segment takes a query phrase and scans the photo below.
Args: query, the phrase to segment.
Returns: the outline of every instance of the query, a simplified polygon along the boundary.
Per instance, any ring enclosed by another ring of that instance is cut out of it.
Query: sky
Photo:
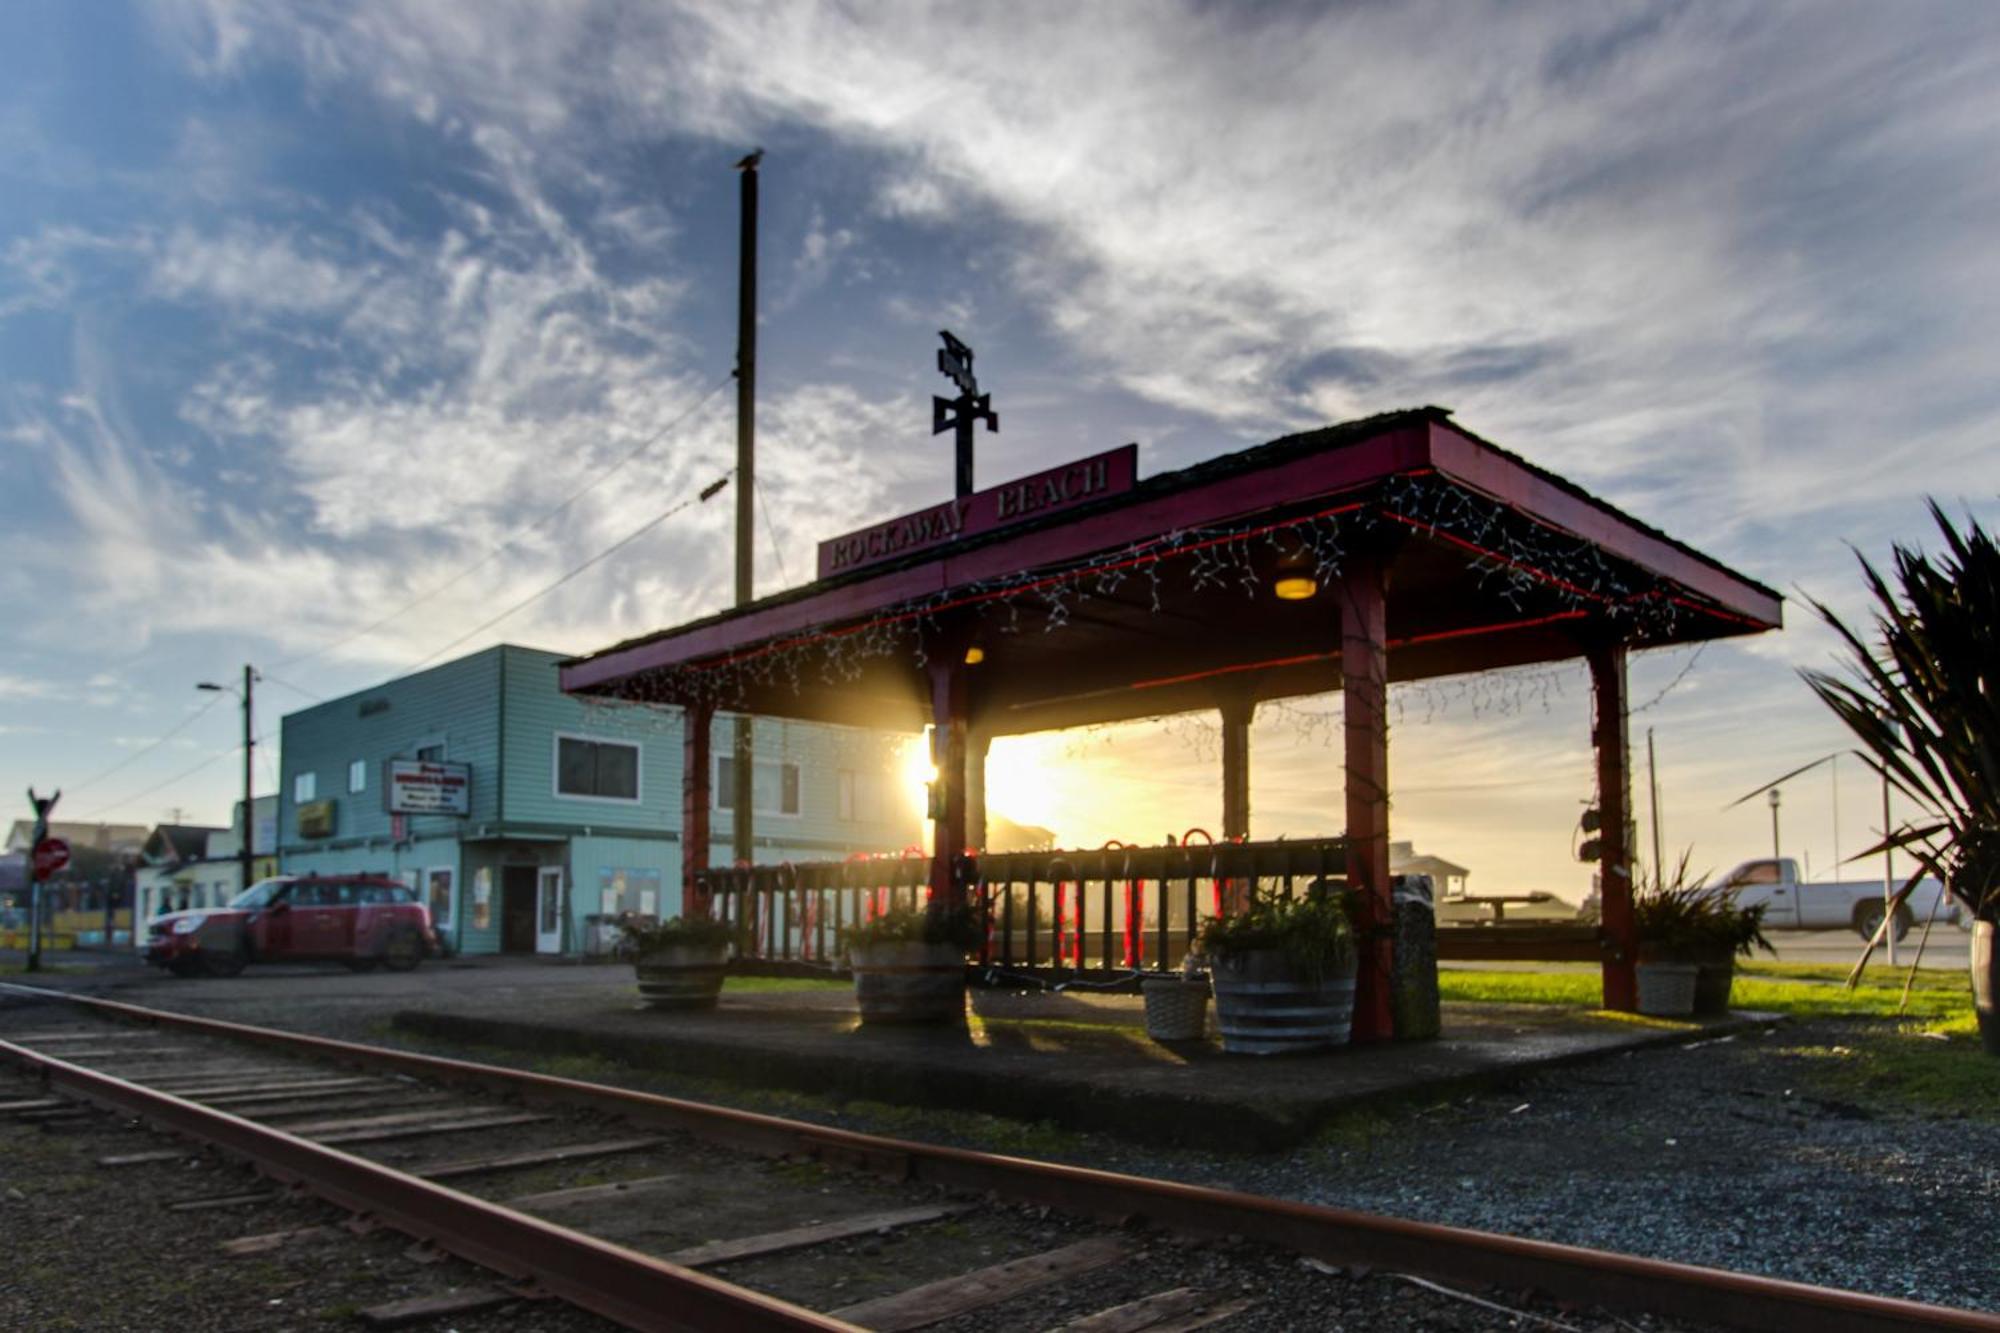
[[[275,738],[280,714],[500,640],[580,653],[727,606],[732,504],[693,499],[732,464],[738,158],[763,147],[759,385],[760,593],[809,579],[817,540],[949,494],[950,438],[929,435],[937,329],[971,342],[1003,429],[979,440],[982,484],[1137,439],[1143,476],[1328,422],[1425,403],[1788,595],[1784,632],[1634,660],[1634,746],[1654,733],[1667,853],[1716,869],[1771,849],[1769,808],[1728,800],[1848,742],[1796,675],[1834,652],[1801,595],[1864,614],[1856,559],[1927,539],[1926,496],[1991,524],[1999,514],[2000,10],[1987,3],[1059,4],[131,3],[0,5],[0,526],[0,784],[65,790],[59,818],[224,822],[238,785],[236,699],[194,687],[260,667],[257,729]],[[1573,665],[1398,688],[1391,758],[1394,835],[1471,867],[1474,890],[1585,892],[1572,834],[1591,787],[1586,676]],[[1215,722],[1199,717],[1005,742],[995,751],[995,808],[1080,842],[1153,840],[1219,819]],[[1339,831],[1338,697],[1262,709],[1253,734],[1253,830],[1262,837]],[[1878,796],[1854,761],[1786,785],[1781,841],[1823,875],[1880,821]],[[651,530],[513,614],[502,613],[678,505]]]

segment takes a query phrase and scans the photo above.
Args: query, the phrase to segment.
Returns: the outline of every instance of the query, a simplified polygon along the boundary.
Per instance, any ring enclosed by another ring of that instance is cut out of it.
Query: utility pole
[[[739,161],[740,182],[739,287],[737,356],[737,426],[735,603],[740,608],[754,599],[755,431],[756,321],[759,166],[763,150],[757,149]],[[754,741],[752,718],[746,713],[735,717],[732,827],[734,860],[746,863],[753,859]]]
[[[1886,768],[1882,773],[1882,806],[1884,846],[1884,874],[1883,889],[1885,914],[1892,910],[1893,897],[1895,888],[1893,857],[1893,846],[1887,842],[1891,826],[1890,787]],[[1892,920],[1886,935],[1887,961],[1891,968],[1898,966],[1895,928]]]
[[[243,757],[242,832],[239,844],[239,892],[252,884],[255,850],[253,688],[256,675],[251,664],[245,664],[240,692],[227,685],[211,682],[199,682],[198,690],[238,693],[242,709]]]
[[[1649,784],[1649,803],[1655,882],[1656,886],[1664,885],[1664,870],[1659,797],[1653,728],[1649,726],[1647,730],[1647,749]]]
[[[27,791],[35,816],[33,836],[24,858],[28,877],[30,908],[30,945],[24,970],[31,973],[39,972],[42,935],[41,880],[36,853],[48,835],[49,815],[61,797],[60,789],[47,798],[38,797],[31,787]]]

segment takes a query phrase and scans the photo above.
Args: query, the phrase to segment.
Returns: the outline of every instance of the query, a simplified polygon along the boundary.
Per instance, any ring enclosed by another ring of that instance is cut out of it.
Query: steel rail
[[[136,1116],[255,1163],[264,1174],[517,1281],[526,1279],[554,1296],[635,1330],[687,1333],[740,1329],[772,1333],[857,1333],[856,1326],[534,1217],[243,1118],[0,1040],[0,1054],[38,1074],[47,1083],[95,1105]]]
[[[0,990],[32,994],[135,1020],[317,1054],[323,1058],[499,1092],[526,1102],[586,1107],[756,1152],[810,1157],[1117,1222],[1140,1220],[1181,1234],[1253,1240],[1341,1266],[1406,1273],[1448,1283],[1540,1292],[1558,1300],[1752,1329],[1810,1328],[1816,1333],[1929,1333],[1936,1330],[2000,1333],[2000,1316],[1693,1265],[1091,1169],[895,1139],[538,1073],[180,1014],[41,988],[0,982]]]

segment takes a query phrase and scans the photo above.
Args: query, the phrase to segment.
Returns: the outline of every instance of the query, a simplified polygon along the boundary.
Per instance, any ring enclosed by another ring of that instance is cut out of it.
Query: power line
[[[610,546],[570,569],[554,581],[410,665],[405,671],[414,671],[505,620],[657,527],[667,519],[696,504],[704,502],[720,490],[735,469],[731,469],[696,495],[680,500]]]
[[[213,696],[198,709],[189,715],[180,723],[162,735],[111,766],[71,787],[72,792],[89,787],[118,772],[158,748],[184,731],[219,703],[222,696],[218,694]]]
[[[223,759],[228,758],[241,752],[244,747],[239,744],[226,750],[215,752],[188,769],[116,802],[109,803],[88,814],[77,818],[82,822],[90,822],[113,810],[135,803],[163,789],[191,777]],[[270,739],[268,734],[254,738],[254,744],[263,745]]]
[[[756,498],[763,517],[767,535],[767,542],[771,550],[778,560],[781,578],[786,586],[790,586],[789,573],[784,559],[782,546],[779,542],[768,511],[768,506],[764,492],[761,488],[756,491]]]
[[[282,668],[319,657],[337,648],[373,633],[420,605],[455,586],[518,544],[523,538],[566,510],[585,494],[604,482],[696,415],[730,384],[731,376],[721,376],[694,404],[515,534],[451,577],[377,620],[326,642],[307,652],[280,660],[275,665]]]
[[[272,675],[267,671],[260,670],[258,674],[259,680],[280,686],[315,702],[324,702],[326,697]]]

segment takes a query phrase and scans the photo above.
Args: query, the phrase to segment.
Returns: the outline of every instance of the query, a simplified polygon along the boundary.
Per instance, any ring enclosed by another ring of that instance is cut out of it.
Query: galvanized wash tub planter
[[[1733,951],[1720,950],[1697,957],[1694,961],[1698,969],[1692,1013],[1702,1016],[1719,1016],[1727,1013],[1733,985],[1735,958]]]
[[[1146,1031],[1149,1038],[1158,1042],[1195,1041],[1205,1036],[1210,988],[1208,979],[1171,976],[1147,978],[1142,983]]]
[[[1971,978],[1978,1027],[1985,1052],[2000,1057],[2000,949],[1996,949],[1996,928],[1993,922],[1981,920],[1974,923],[1969,948]]]
[[[1225,1053],[1263,1055],[1320,1050],[1346,1045],[1350,1039],[1356,988],[1356,968],[1351,960],[1343,974],[1329,975],[1317,981],[1303,981],[1294,966],[1279,949],[1260,949],[1214,958],[1211,976],[1216,1005],[1217,1026]]]
[[[725,944],[712,945],[667,945],[650,950],[635,961],[637,983],[644,1007],[657,1010],[695,1010],[712,1008],[717,1004],[725,975],[729,947]]]
[[[894,941],[852,945],[850,952],[856,999],[862,1022],[872,1024],[906,1024],[962,1021],[965,1009],[966,975],[964,954],[956,945],[913,941]]]

